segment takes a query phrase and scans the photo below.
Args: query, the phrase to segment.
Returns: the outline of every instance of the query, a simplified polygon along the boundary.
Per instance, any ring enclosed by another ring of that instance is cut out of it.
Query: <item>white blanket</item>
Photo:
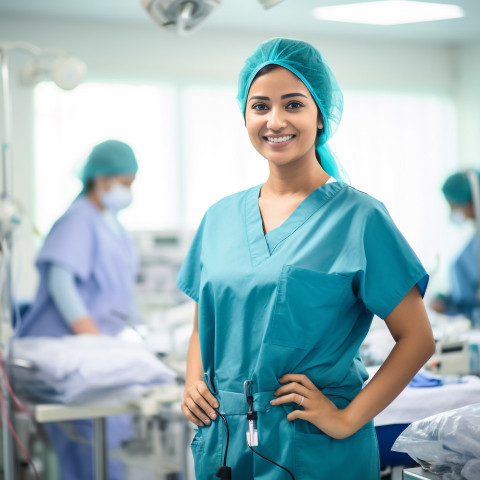
[[[80,335],[57,338],[44,337],[16,338],[12,340],[10,348],[10,357],[14,359],[22,359],[33,363],[36,368],[30,372],[16,367],[12,373],[14,390],[31,396],[38,400],[55,403],[76,404],[87,402],[104,403],[106,397],[122,401],[127,401],[149,387],[173,382],[176,376],[175,372],[169,368],[142,344],[106,336],[90,335]]]
[[[464,376],[461,383],[454,383],[436,387],[418,388],[414,388],[407,386],[391,404],[374,419],[375,426],[394,424],[408,424],[421,419],[443,412],[475,403],[480,403],[480,378],[475,376]],[[371,377],[379,367],[368,367],[367,369]]]

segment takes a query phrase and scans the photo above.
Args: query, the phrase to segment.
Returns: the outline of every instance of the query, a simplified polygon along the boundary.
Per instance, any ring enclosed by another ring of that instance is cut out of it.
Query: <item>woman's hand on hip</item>
[[[210,419],[215,420],[217,416],[215,409],[219,407],[218,401],[212,394],[203,380],[196,381],[185,389],[183,401],[181,405],[182,411],[191,422],[198,426],[206,426],[210,425],[211,421]]]
[[[302,419],[311,423],[328,435],[337,439],[342,439],[347,437],[354,433],[350,427],[344,410],[338,409],[313,383],[306,375],[300,374],[286,374],[279,379],[279,383],[284,384],[273,393],[278,397],[269,403],[276,406],[288,403],[295,403],[302,407],[302,409],[296,409],[287,416],[288,420]]]

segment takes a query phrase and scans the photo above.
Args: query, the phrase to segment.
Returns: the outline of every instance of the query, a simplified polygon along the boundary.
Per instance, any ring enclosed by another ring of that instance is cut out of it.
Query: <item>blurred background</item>
[[[127,228],[137,231],[195,229],[207,207],[223,196],[266,180],[266,162],[251,148],[235,98],[237,76],[243,62],[259,41],[275,36],[301,38],[314,44],[324,54],[345,93],[344,117],[331,145],[350,177],[353,186],[383,200],[399,227],[433,275],[431,283],[443,286],[450,257],[470,234],[469,225],[456,230],[448,225],[448,207],[439,190],[444,178],[455,170],[480,164],[480,3],[475,0],[438,1],[442,4],[454,3],[464,9],[463,18],[398,25],[373,25],[319,20],[312,15],[316,7],[358,3],[329,0],[285,0],[266,10],[258,0],[225,0],[206,17],[195,31],[186,36],[157,25],[137,0],[122,1],[0,0],[0,42],[23,41],[45,47],[59,47],[82,59],[88,68],[84,81],[72,91],[59,90],[51,80],[25,85],[18,74],[29,57],[21,52],[10,56],[11,70],[14,192],[30,222],[22,222],[15,252],[22,251],[21,280],[18,284],[19,295],[32,295],[37,278],[32,264],[38,247],[54,221],[73,200],[81,187],[76,175],[92,145],[107,138],[120,138],[132,145],[141,165],[134,187],[135,202],[121,217]],[[32,235],[31,225],[35,225],[38,235]]]

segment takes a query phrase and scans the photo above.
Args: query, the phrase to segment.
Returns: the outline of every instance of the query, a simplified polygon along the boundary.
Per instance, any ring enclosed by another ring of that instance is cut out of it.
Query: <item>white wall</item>
[[[480,169],[480,42],[459,49],[456,58],[456,70],[458,77],[457,83],[458,83],[457,97],[459,117],[459,157],[461,166],[474,166]]]
[[[162,79],[173,79],[180,82],[194,79],[212,82],[228,82],[235,86],[237,76],[244,60],[263,37],[250,34],[200,31],[190,37],[178,37],[152,24],[138,25],[126,25],[55,21],[23,20],[12,18],[0,18],[0,42],[19,40],[30,42],[42,47],[54,46],[66,49],[82,58],[89,67],[88,80],[158,81]],[[479,46],[460,49],[448,46],[411,43],[348,40],[329,38],[304,38],[300,31],[298,36],[314,44],[324,53],[343,88],[353,88],[439,92],[457,95],[462,108],[462,124],[474,125],[466,120],[474,116],[478,128],[480,116],[480,94],[476,87],[479,83],[480,66],[473,67],[472,57],[478,56]],[[13,83],[15,176],[15,193],[29,213],[33,209],[33,137],[32,88],[19,85],[16,79]],[[23,267],[20,293],[26,295],[33,293],[36,280],[32,268],[36,247],[28,224],[20,232],[17,250],[21,250]],[[462,144],[462,159],[468,156],[479,158],[478,134],[474,136],[470,131],[464,131],[465,140]],[[12,76],[16,75],[15,67],[26,58],[19,54],[13,61]],[[63,181],[51,172],[51,182]],[[472,106],[469,100],[475,94],[476,106]],[[461,77],[457,76],[458,61],[461,66]]]

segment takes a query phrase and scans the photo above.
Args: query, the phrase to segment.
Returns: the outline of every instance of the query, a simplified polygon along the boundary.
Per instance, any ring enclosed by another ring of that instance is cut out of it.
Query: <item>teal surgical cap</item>
[[[81,174],[81,179],[85,188],[89,181],[99,176],[129,175],[133,175],[137,172],[138,166],[134,153],[130,146],[122,142],[115,140],[107,140],[95,146],[92,150],[88,158]]]
[[[467,173],[465,172],[458,172],[448,177],[442,187],[442,191],[446,199],[450,202],[456,205],[464,205],[472,202],[472,196],[470,184]],[[477,171],[477,175],[480,183],[480,172]]]
[[[328,140],[333,136],[340,122],[343,109],[343,95],[334,75],[318,50],[310,44],[300,40],[281,38],[274,38],[260,44],[246,61],[239,75],[237,99],[244,118],[247,99],[250,87],[258,72],[267,65],[278,65],[289,70],[303,82],[310,92],[323,117],[324,127],[318,140],[316,149],[319,154],[323,169],[330,175],[339,180],[344,179],[345,175],[341,167],[327,144]]]

